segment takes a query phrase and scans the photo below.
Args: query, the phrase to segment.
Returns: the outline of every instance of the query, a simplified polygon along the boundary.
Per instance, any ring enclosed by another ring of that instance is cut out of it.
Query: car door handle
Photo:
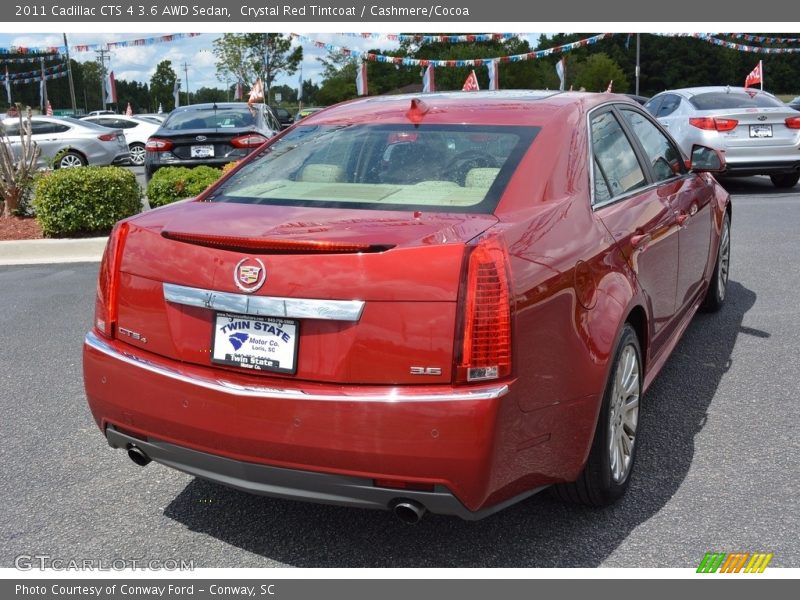
[[[631,243],[634,249],[636,249],[645,246],[652,238],[651,234],[647,233],[640,234],[636,234],[631,237]]]
[[[674,222],[679,226],[683,226],[685,222],[689,219],[690,215],[686,213],[682,213],[682,214],[677,215]]]

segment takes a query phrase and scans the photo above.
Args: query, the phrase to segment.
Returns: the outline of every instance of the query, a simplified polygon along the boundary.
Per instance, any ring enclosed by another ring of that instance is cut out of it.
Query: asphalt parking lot
[[[800,239],[800,192],[778,192],[763,177],[724,182],[734,196],[731,279],[727,304],[718,315],[698,315],[643,402],[639,460],[629,494],[614,507],[595,511],[563,505],[543,493],[475,524],[429,514],[418,526],[406,526],[386,513],[298,503],[253,496],[199,480],[154,463],[143,469],[109,448],[92,420],[82,391],[81,344],[92,318],[97,264],[0,267],[0,458],[0,500],[5,518],[0,519],[0,567],[14,567],[15,556],[40,553],[63,559],[191,559],[197,567],[696,567],[706,552],[773,552],[771,567],[800,567],[800,508],[797,466],[800,461],[800,412],[797,407],[800,336],[800,310],[798,306]]]

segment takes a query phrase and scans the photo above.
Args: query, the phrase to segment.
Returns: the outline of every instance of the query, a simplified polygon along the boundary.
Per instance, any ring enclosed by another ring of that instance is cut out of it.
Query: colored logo
[[[697,569],[696,573],[763,573],[774,555],[770,553],[714,553],[710,552],[705,555]]]
[[[229,340],[234,349],[234,351],[238,351],[247,340],[249,338],[249,334],[245,333],[235,333],[229,336]]]
[[[234,270],[234,281],[237,287],[241,290],[250,293],[256,291],[264,284],[266,277],[266,268],[261,260],[254,258],[244,258],[236,266]]]

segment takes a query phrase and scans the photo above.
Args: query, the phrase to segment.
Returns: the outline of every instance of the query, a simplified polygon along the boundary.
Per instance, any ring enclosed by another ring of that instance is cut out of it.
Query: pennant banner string
[[[405,57],[397,57],[374,53],[359,51],[314,40],[300,34],[292,33],[292,37],[305,44],[332,52],[368,61],[388,63],[398,65],[425,67],[429,65],[436,67],[468,67],[481,66],[492,60],[502,63],[512,63],[543,58],[554,54],[563,53],[579,48],[595,44],[599,41],[615,35],[614,33],[603,33],[571,43],[543,50],[532,51],[527,53],[508,56],[480,58],[463,60],[449,60],[417,59]]]
[[[42,60],[48,61],[61,60],[61,56],[57,54],[46,54],[46,55],[26,57],[27,58],[0,58],[0,64],[11,64],[38,63]]]
[[[16,85],[18,84],[39,83],[41,80],[41,75],[35,77],[15,79],[9,77],[8,83]],[[52,80],[62,78],[68,76],[68,72],[64,72],[47,75],[45,75],[45,80]],[[5,82],[4,77],[0,81]]]
[[[12,82],[17,79],[23,79],[29,77],[40,76],[41,72],[41,68],[37,70],[21,73],[10,73],[8,79]],[[64,71],[68,68],[66,64],[61,64],[45,68],[45,74],[50,74]],[[5,77],[4,75],[0,76],[0,81],[4,81]]]
[[[178,33],[162,36],[121,41],[91,44],[85,44],[69,45],[69,52],[90,52],[102,49],[109,50],[128,47],[154,45],[152,44],[173,42],[178,40],[200,36],[203,33]],[[67,46],[37,47],[23,47],[0,47],[0,55],[5,54],[65,54],[67,50]]]
[[[500,40],[505,40],[526,35],[519,33],[496,33],[474,34],[448,35],[399,34],[365,33],[342,32],[335,34],[340,36],[367,39],[387,39],[391,41],[411,41],[427,43],[461,43],[484,42]]]

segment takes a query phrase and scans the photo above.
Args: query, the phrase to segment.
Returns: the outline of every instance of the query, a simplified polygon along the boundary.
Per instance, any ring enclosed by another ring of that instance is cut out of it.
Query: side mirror
[[[726,168],[726,163],[722,153],[715,149],[705,146],[695,144],[692,148],[690,163],[688,166],[691,171],[696,173],[707,172],[716,173],[723,172]]]

